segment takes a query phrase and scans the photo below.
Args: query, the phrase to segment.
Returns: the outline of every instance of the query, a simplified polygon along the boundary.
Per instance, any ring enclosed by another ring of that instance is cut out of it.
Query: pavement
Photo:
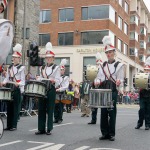
[[[116,130],[116,140],[113,142],[108,140],[102,141],[99,140],[99,136],[101,135],[99,124],[100,120],[100,110],[98,113],[97,125],[90,125],[86,124],[91,120],[91,117],[81,117],[81,113],[79,110],[75,110],[70,113],[64,113],[64,121],[60,124],[54,124],[54,128],[52,134],[53,135],[36,135],[34,134],[37,129],[37,123],[38,121],[37,116],[29,117],[22,117],[18,124],[18,128],[17,131],[5,131],[3,137],[0,141],[0,150],[150,150],[150,141],[149,143],[150,135],[150,131],[146,131],[144,126],[138,130],[134,129],[136,125],[138,118],[138,111],[139,107],[134,105],[118,105],[117,117]],[[4,119],[5,124],[6,126],[6,119]]]

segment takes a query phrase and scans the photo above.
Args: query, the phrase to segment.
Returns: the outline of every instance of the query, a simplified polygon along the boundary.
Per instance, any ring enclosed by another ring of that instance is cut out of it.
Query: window
[[[144,41],[140,41],[140,48],[142,48],[146,49],[146,42]]]
[[[124,23],[124,32],[127,36],[128,34],[128,27],[127,23]]]
[[[81,35],[81,44],[84,44],[82,45],[87,44],[103,44],[102,40],[105,35],[109,35],[109,31],[108,30],[104,31],[106,30],[102,31],[94,31],[82,32]]]
[[[123,19],[119,16],[118,17],[118,26],[121,31],[122,29],[123,23]]]
[[[147,54],[150,54],[150,49],[148,49],[147,52]]]
[[[51,11],[49,10],[41,10],[40,13],[40,23],[46,23],[51,22]]]
[[[137,57],[138,56],[138,52],[137,48],[130,48],[130,55],[136,56]]]
[[[39,34],[39,46],[44,46],[48,43],[46,42],[50,42],[50,34]]]
[[[150,42],[150,34],[148,37],[148,42]]]
[[[131,16],[130,19],[130,23],[133,23],[137,25],[138,27],[138,17],[136,16]]]
[[[122,8],[123,4],[123,0],[117,0],[119,1],[119,4]]]
[[[132,40],[136,40],[138,43],[138,33],[136,32],[130,32],[130,39]]]
[[[102,19],[111,19],[115,24],[115,10],[111,7],[113,6],[105,5],[101,5],[99,6],[94,6],[86,7],[82,7],[82,20],[87,20]]]
[[[129,6],[127,2],[125,2],[125,12],[128,13],[129,11]]]
[[[118,51],[119,49],[122,53],[122,42],[119,38],[118,40]]]
[[[69,57],[65,58],[67,57],[64,58],[60,57],[62,58],[58,57],[55,57],[55,63],[59,66],[61,62],[62,59],[67,59],[68,60],[66,65],[65,66],[65,75],[69,76],[70,72],[70,58]]]
[[[58,33],[58,45],[73,45],[73,32],[69,32],[67,33]]]
[[[72,8],[67,8],[63,9],[59,9],[59,22],[65,22],[70,21],[74,21],[74,9]]]
[[[145,62],[146,57],[143,55],[139,55],[139,59],[141,62]]]
[[[124,54],[127,55],[128,53],[128,45],[126,44],[124,44]]]
[[[146,31],[145,27],[141,27],[140,29],[140,33],[141,35],[145,35],[146,37]]]

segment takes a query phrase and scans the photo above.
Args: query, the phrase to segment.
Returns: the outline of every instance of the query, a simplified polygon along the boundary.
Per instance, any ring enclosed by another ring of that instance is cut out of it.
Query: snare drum
[[[85,72],[85,77],[86,79],[91,81],[92,82],[93,82],[97,75],[98,71],[98,67],[95,65],[87,65]]]
[[[72,102],[72,95],[63,94],[61,100],[62,103],[65,104],[71,104]]]
[[[113,108],[112,94],[112,90],[110,89],[91,89],[89,93],[89,107],[96,108]]]
[[[133,80],[133,85],[135,89],[150,89],[150,74],[148,73],[136,73],[138,74],[134,75]]]
[[[13,83],[8,83],[10,82],[6,83],[6,87],[11,89],[12,93],[16,88],[17,90],[17,88],[15,84],[16,83],[11,82]]]
[[[45,97],[46,93],[46,84],[45,83],[33,80],[29,80],[31,81],[28,81],[27,85],[25,87],[25,95],[31,97]]]
[[[9,88],[1,87],[0,90],[0,100],[12,101],[10,100],[12,100],[11,93],[11,89]]]

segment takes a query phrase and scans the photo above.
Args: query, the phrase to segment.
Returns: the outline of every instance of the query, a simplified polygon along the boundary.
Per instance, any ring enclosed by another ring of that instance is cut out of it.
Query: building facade
[[[147,26],[149,21],[148,17],[149,13],[143,1],[133,0],[132,1],[128,0],[82,0],[78,1],[72,0],[65,0],[60,2],[59,0],[40,0],[40,13],[39,36],[39,44],[42,49],[48,41],[52,42],[54,48],[54,52],[56,52],[56,63],[60,62],[61,58],[67,57],[69,60],[68,69],[68,73],[70,73],[70,77],[74,80],[79,82],[83,80],[83,73],[86,65],[91,64],[95,64],[95,58],[96,52],[92,49],[103,49],[102,40],[105,35],[111,36],[113,45],[118,48],[117,53],[117,59],[124,63],[126,67],[126,76],[128,79],[128,85],[127,90],[131,90],[133,87],[133,77],[136,72],[144,70],[142,66],[144,61],[143,51],[146,58],[146,48],[143,50],[140,46],[140,40],[142,46],[143,35],[140,35],[140,31],[141,27],[145,27],[148,33],[148,27],[146,28],[143,24],[142,17],[140,21],[140,16],[137,9],[135,13],[133,7],[137,7],[132,3],[137,1],[137,5],[141,5],[140,9],[144,9],[147,14]],[[136,26],[132,16],[137,13],[138,20],[138,25]],[[136,36],[136,40],[131,38],[134,35],[135,38]],[[132,36],[132,32],[135,33]],[[146,37],[144,37],[146,43]],[[140,57],[143,56],[143,58]]]
[[[34,41],[38,43],[39,37],[39,19],[40,5],[40,1],[38,0],[16,0],[8,0],[8,4],[7,8],[3,14],[1,14],[1,18],[4,18],[12,21],[14,25],[14,35],[13,46],[17,43],[19,43],[23,45],[23,51],[22,49],[24,65],[28,66],[28,59],[26,56],[26,52],[29,48],[29,46],[30,42]],[[12,50],[11,50],[7,58],[6,63],[7,64],[11,64]],[[28,68],[27,70],[27,72],[29,68],[27,66],[26,68]],[[32,70],[35,70],[33,67]]]

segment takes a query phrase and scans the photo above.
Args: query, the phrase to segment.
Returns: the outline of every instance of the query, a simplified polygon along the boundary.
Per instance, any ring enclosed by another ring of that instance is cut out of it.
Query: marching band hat
[[[14,46],[16,47],[13,47],[13,55],[11,56],[16,57],[22,57],[22,52],[21,54],[22,49],[22,45],[18,43]]]
[[[45,57],[55,57],[55,55],[53,51],[52,50],[52,46],[51,42],[48,42],[45,47],[46,51],[46,53]]]

